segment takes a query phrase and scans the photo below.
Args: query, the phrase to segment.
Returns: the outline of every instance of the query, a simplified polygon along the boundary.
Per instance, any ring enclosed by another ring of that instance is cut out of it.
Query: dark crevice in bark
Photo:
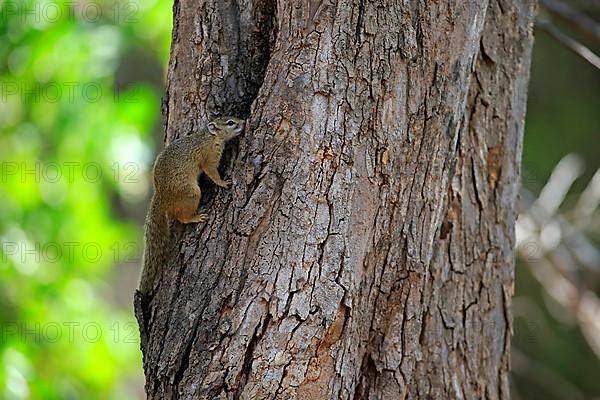
[[[356,28],[355,33],[355,37],[354,42],[357,43],[360,41],[361,32],[363,25],[364,16],[365,10],[365,0],[359,0],[358,14]]]
[[[254,11],[252,26],[242,26],[240,5],[236,1],[232,1],[228,9],[226,4],[220,2],[221,12],[227,16],[223,19],[228,33],[223,34],[226,40],[224,48],[234,53],[229,68],[234,71],[224,78],[225,82],[221,96],[225,101],[221,104],[214,104],[209,111],[215,115],[232,115],[246,119],[250,117],[251,107],[262,86],[277,36],[277,26],[276,19],[277,7],[276,0],[269,0],[260,3]],[[226,145],[219,168],[222,176],[232,169],[233,161],[237,156],[240,139],[236,138]],[[200,176],[199,185],[203,193],[200,206],[210,208],[218,190],[206,176]],[[248,126],[245,131],[250,131]]]
[[[490,66],[495,63],[495,62],[490,55],[486,52],[484,44],[483,39],[481,40],[480,41],[480,56],[481,54],[480,60],[482,60],[486,65]]]
[[[269,0],[252,5],[252,21],[244,20],[241,15],[240,5],[238,1],[224,2],[217,3],[223,17],[224,31],[224,47],[231,56],[228,76],[223,77],[225,93],[219,95],[224,101],[220,103],[213,104],[209,111],[221,115],[234,115],[243,118],[249,118],[251,106],[263,83],[266,71],[277,36],[277,27],[276,20],[277,6],[275,0]],[[245,25],[251,22],[250,26]]]
[[[241,372],[240,383],[236,392],[235,398],[239,398],[244,389],[248,377],[251,373],[252,369],[252,363],[254,360],[253,354],[256,347],[261,337],[263,337],[272,318],[270,314],[267,314],[262,324],[257,325],[254,333],[247,347],[243,360],[243,366]]]
[[[198,334],[200,323],[202,319],[202,313],[200,313],[194,322],[192,333],[187,339],[183,352],[179,366],[175,374],[173,383],[172,387],[173,393],[173,398],[178,398],[177,390],[187,368],[188,368],[190,359],[190,355],[192,351],[192,346]]]
[[[147,348],[147,346],[149,335],[149,328],[148,324],[151,322],[150,313],[150,309],[149,304],[152,300],[150,296],[144,296],[140,291],[136,290],[134,294],[134,312],[138,322],[140,333],[140,348],[142,349]]]
[[[366,352],[363,358],[359,374],[359,382],[355,392],[353,400],[360,400],[369,398],[370,385],[374,383],[379,373],[378,372],[374,361],[372,357],[370,352]]]
[[[165,92],[161,100],[161,113],[163,117],[163,125],[164,133],[163,142],[167,144],[168,136],[169,106],[169,89],[170,79],[166,83]],[[178,39],[178,28],[180,20],[180,0],[175,0],[172,7],[173,17],[172,43],[175,43]],[[173,46],[170,52],[170,58],[173,54]]]

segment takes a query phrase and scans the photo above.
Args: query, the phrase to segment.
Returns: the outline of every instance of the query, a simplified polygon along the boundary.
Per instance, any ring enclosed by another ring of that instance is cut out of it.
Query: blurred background
[[[0,399],[144,399],[137,325],[132,310],[132,295],[137,283],[142,245],[142,223],[145,215],[149,186],[149,172],[157,146],[163,146],[160,107],[168,60],[172,22],[172,2],[152,0],[129,2],[73,0],[69,3],[48,1],[1,2],[0,33],[0,199],[0,277]]]
[[[0,399],[143,399],[143,380],[137,328],[131,303],[138,276],[142,242],[142,225],[149,194],[149,169],[163,138],[160,106],[168,60],[172,19],[171,2],[47,1],[0,2],[0,258]],[[573,2],[545,1],[539,13],[529,92],[528,105],[522,170],[523,180],[517,235],[517,255],[512,390],[514,399],[600,399],[600,209],[600,76],[595,59],[579,47],[584,45],[598,55],[598,34],[580,27],[599,17],[600,3],[596,0]]]

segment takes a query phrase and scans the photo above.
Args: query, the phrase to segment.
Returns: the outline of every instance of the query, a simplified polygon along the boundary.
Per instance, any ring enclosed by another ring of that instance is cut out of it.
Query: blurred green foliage
[[[147,171],[152,159],[152,136],[159,124],[162,83],[168,59],[172,21],[171,3],[148,0],[141,2],[100,1],[80,2],[25,1],[0,3],[0,156],[1,162],[0,205],[0,273],[3,282],[0,288],[0,393],[1,399],[142,399],[142,376],[137,327],[131,308],[131,291],[122,302],[110,301],[122,268],[138,261],[141,244],[141,224],[134,210],[145,201],[147,186]]]

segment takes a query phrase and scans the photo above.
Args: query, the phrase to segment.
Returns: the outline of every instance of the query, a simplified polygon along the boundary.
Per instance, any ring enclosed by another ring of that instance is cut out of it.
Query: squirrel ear
[[[208,129],[211,134],[216,134],[218,130],[216,124],[212,122],[210,122],[207,126]]]

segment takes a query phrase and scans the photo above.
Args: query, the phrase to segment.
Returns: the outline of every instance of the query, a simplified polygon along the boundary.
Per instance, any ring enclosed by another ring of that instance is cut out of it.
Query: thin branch
[[[581,174],[581,162],[575,155],[566,155],[555,168],[537,200],[526,188],[521,188],[521,202],[524,207],[518,218],[516,228],[517,249],[522,259],[528,266],[533,276],[544,288],[546,293],[570,316],[575,318],[586,341],[595,354],[600,358],[600,299],[587,282],[582,281],[582,276],[579,272],[579,266],[587,267],[591,271],[598,272],[600,268],[600,253],[581,231],[567,222],[558,211],[574,180]],[[588,208],[596,209],[595,195],[589,194]],[[591,193],[596,191],[596,182],[592,182],[588,187]]]
[[[598,69],[600,69],[600,58],[585,46],[565,34],[549,22],[537,21],[536,26],[546,32],[555,39],[577,55]]]
[[[578,225],[580,226],[589,221],[593,216],[593,214],[600,205],[600,169],[598,169],[590,182],[584,191],[583,191],[575,208],[575,219]]]
[[[597,44],[600,44],[600,24],[574,8],[557,0],[541,0],[540,3],[550,14],[567,24],[575,30],[584,35]]]
[[[544,186],[537,199],[532,206],[534,209],[542,208],[550,219],[558,210],[560,206],[565,199],[572,185],[578,177],[580,177],[584,170],[583,163],[581,157],[572,153],[563,157],[555,167],[548,181]]]
[[[535,201],[535,196],[525,188],[521,189],[520,197],[524,211],[517,222],[517,230],[522,232],[524,242],[532,235],[534,235],[533,231],[552,223],[557,225],[560,229],[562,242],[571,249],[574,256],[579,264],[595,274],[600,273],[600,252],[581,230],[571,224],[560,214],[548,215],[542,207],[531,208]],[[533,226],[523,226],[527,220]]]
[[[595,293],[585,288],[578,288],[566,277],[557,268],[549,259],[545,258],[534,265],[529,263],[526,263],[535,279],[544,287],[546,293],[567,312],[571,314],[576,320],[587,343],[596,356],[600,358],[600,300]]]

